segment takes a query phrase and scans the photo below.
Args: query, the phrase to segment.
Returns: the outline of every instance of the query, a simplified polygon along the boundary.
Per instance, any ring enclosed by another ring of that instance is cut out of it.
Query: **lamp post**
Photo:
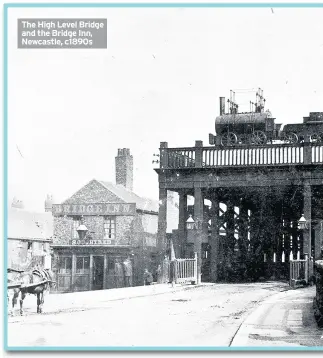
[[[308,241],[307,239],[305,250],[303,249],[305,251],[304,254],[307,265],[307,275],[306,280],[308,281],[312,275],[311,256],[312,256],[311,243],[311,233],[307,231],[311,230],[310,229],[310,222],[308,222],[304,216],[304,214],[303,213],[301,217],[298,221],[298,228],[303,231],[303,246],[304,244],[304,235],[306,232]]]
[[[189,217],[186,222],[186,227],[188,231],[193,233],[194,241],[194,252],[196,253],[197,257],[197,284],[200,284],[201,280],[201,238],[198,232],[199,226],[199,222],[196,223],[193,218],[190,214]]]
[[[309,227],[308,222],[304,216],[304,214],[303,213],[301,217],[298,221],[298,229],[302,231],[304,233],[308,231],[309,229]],[[305,250],[303,249],[305,257],[306,260],[308,256],[311,257],[311,246],[310,233],[308,236],[308,242],[306,242]],[[303,238],[303,246],[304,248],[304,236]]]
[[[303,213],[301,217],[298,221],[298,227],[300,230],[304,230],[307,229],[307,221],[304,216],[304,215]]]

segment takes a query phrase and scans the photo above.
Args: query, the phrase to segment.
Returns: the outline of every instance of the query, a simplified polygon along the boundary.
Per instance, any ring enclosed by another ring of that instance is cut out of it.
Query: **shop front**
[[[134,255],[129,247],[124,246],[116,247],[96,246],[74,245],[69,247],[57,246],[53,247],[55,251],[53,267],[54,274],[56,275],[56,283],[57,292],[74,292],[92,290],[98,290],[125,287],[129,285],[132,286],[133,280]]]

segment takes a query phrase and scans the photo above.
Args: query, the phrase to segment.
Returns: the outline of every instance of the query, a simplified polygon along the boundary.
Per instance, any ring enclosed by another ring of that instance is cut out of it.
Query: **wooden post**
[[[76,254],[73,253],[72,256],[72,264],[71,281],[71,291],[74,291],[75,289],[75,281],[76,265]]]
[[[196,141],[195,144],[195,167],[201,168],[203,165],[203,141]]]
[[[304,247],[303,245],[304,254],[309,256],[310,258],[311,254],[311,187],[310,185],[307,181],[304,185],[303,193],[304,199],[303,213],[305,218],[307,222],[307,227],[304,231],[303,235]]]
[[[89,273],[90,271],[89,286],[89,290],[92,290],[92,286],[93,274],[93,256],[91,253],[90,258],[90,268]]]
[[[160,142],[160,168],[167,168],[168,166],[168,153],[167,149],[168,147],[168,143],[166,142]]]
[[[308,135],[306,135],[304,139],[304,147],[303,160],[304,164],[312,164],[312,147],[310,141],[310,136]]]
[[[185,253],[185,245],[187,240],[186,233],[186,219],[187,211],[187,194],[182,190],[180,191],[179,192],[179,217],[178,230],[179,240],[181,251],[181,256],[184,257]]]
[[[247,258],[247,254],[248,246],[247,248],[248,242],[248,210],[246,202],[242,199],[241,204],[239,210],[239,243],[240,259],[244,260],[244,262]]]
[[[197,254],[197,283],[198,285],[201,281],[201,276],[202,256],[201,258],[202,252],[202,246],[203,224],[203,220],[204,202],[201,188],[196,187],[194,190],[194,220],[196,225],[195,232],[195,238],[194,243],[195,247],[195,251]]]
[[[219,234],[220,224],[219,219],[220,221],[219,214],[219,200],[217,195],[214,195],[212,199],[211,216],[211,223],[212,227],[211,236],[211,280],[212,282],[216,282],[218,278],[218,274],[217,269],[219,254],[219,241],[220,237]]]
[[[107,267],[107,256],[108,255],[104,254],[104,260],[103,275],[103,289],[106,289],[106,283],[107,273],[106,275]]]
[[[304,205],[303,210],[305,218],[307,222],[307,228],[304,230],[303,235],[304,249],[304,253],[306,261],[306,267],[305,271],[306,273],[306,277],[305,279],[307,284],[308,282],[309,276],[308,278],[309,264],[312,256],[311,241],[311,195],[312,195],[311,191],[311,187],[309,183],[305,181],[304,188]]]
[[[234,252],[235,242],[234,229],[235,231],[234,214],[234,205],[232,199],[229,199],[227,203],[227,227],[226,229],[227,233],[226,242],[227,240],[226,251],[227,249],[226,258],[227,262],[229,265],[229,267],[232,267],[233,261],[232,263]]]
[[[159,191],[159,205],[158,222],[157,243],[158,253],[159,257],[159,261],[161,264],[166,254],[166,245],[167,243],[166,239],[167,221],[167,189],[160,188]]]
[[[196,285],[198,282],[198,255],[195,251],[194,256],[194,274]]]
[[[321,257],[321,247],[323,243],[322,239],[323,233],[323,221],[321,221],[317,226],[315,230],[315,254],[314,261],[319,260]]]

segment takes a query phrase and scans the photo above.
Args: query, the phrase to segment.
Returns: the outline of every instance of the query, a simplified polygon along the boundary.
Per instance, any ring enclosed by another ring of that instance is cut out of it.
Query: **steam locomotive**
[[[220,96],[220,116],[216,117],[215,122],[215,129],[216,135],[209,134],[209,145],[229,146],[244,145],[265,145],[277,140],[286,143],[294,144],[303,142],[307,137],[312,142],[323,142],[323,112],[310,112],[309,117],[303,117],[303,123],[286,124],[281,130],[282,124],[275,123],[275,119],[269,110],[264,110],[265,99],[263,97],[263,92],[260,88],[256,95],[256,103],[250,102],[250,112],[238,113],[238,106],[235,102],[233,90],[230,94],[230,99],[227,100],[228,106],[228,113],[225,113],[225,98]]]

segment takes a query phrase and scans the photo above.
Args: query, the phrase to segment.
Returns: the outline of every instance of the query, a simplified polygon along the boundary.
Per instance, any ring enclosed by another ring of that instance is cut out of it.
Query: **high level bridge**
[[[158,245],[161,253],[166,251],[167,190],[179,193],[179,220],[178,231],[172,236],[178,257],[191,257],[194,251],[198,253],[198,268],[202,266],[202,279],[213,281],[239,281],[263,277],[288,278],[288,264],[290,260],[310,257],[321,258],[323,207],[323,142],[305,133],[302,140],[297,142],[272,141],[268,143],[235,143],[229,147],[219,143],[212,146],[204,146],[202,141],[196,141],[194,147],[176,148],[169,148],[167,142],[160,143],[160,165],[156,170],[159,180],[159,200]],[[298,227],[298,222],[303,214],[307,221],[307,229],[301,231]],[[191,215],[195,225],[195,230],[188,232],[185,224]],[[194,204],[190,206],[188,200],[189,195],[194,198]]]

